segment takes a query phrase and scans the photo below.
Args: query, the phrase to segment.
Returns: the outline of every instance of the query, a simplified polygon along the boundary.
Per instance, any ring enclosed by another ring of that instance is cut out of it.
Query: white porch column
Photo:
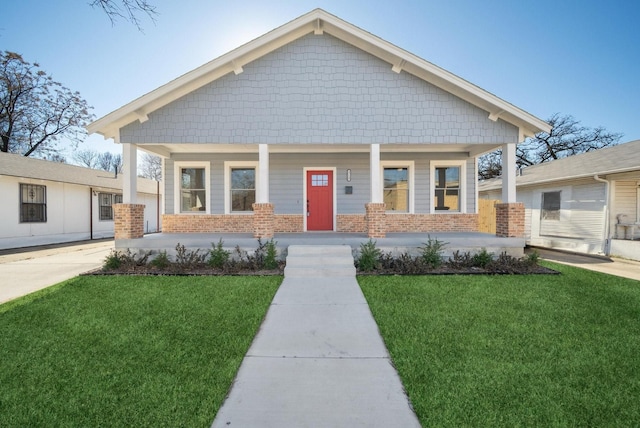
[[[370,176],[371,194],[370,203],[383,203],[382,192],[382,182],[380,172],[380,144],[370,144]]]
[[[123,152],[122,159],[123,157],[123,204],[137,204],[137,145],[133,144],[124,143],[122,148]]]
[[[516,203],[516,143],[509,143],[502,146],[502,203]]]
[[[257,186],[256,203],[269,203],[269,151],[268,144],[259,144],[259,158],[258,177],[257,177],[259,185]]]

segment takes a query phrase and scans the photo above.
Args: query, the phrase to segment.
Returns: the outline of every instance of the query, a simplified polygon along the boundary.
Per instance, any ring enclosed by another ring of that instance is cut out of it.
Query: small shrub
[[[185,246],[178,243],[176,247],[176,258],[175,263],[177,267],[181,270],[187,270],[198,266],[204,263],[204,260],[207,256],[199,254],[200,249],[192,250],[187,250]]]
[[[122,264],[122,261],[120,257],[120,253],[113,248],[110,253],[105,257],[103,266],[103,270],[116,270],[120,268]]]
[[[154,267],[162,270],[168,268],[171,264],[171,263],[167,254],[166,250],[162,250],[152,261],[151,259],[150,265]]]
[[[358,259],[357,266],[361,271],[369,272],[375,270],[379,265],[382,254],[381,250],[376,247],[376,242],[369,238],[369,241],[360,245],[360,254]]]
[[[534,251],[528,254],[524,257],[524,262],[530,266],[532,267],[537,266],[540,258],[539,254],[536,250],[532,250]]]
[[[465,269],[473,267],[473,258],[469,252],[460,253],[460,251],[456,249],[453,253],[451,258],[447,262],[448,266],[454,269]]]
[[[272,239],[265,244],[266,252],[263,261],[263,267],[266,269],[276,269],[278,266],[278,258],[277,260],[278,255],[276,246],[277,242],[274,242]]]
[[[443,254],[444,249],[448,243],[441,241],[437,239],[432,239],[429,234],[427,243],[425,243],[423,247],[420,247],[421,254],[421,258],[425,265],[433,269],[437,268],[441,266],[443,261],[442,252]]]
[[[221,237],[217,245],[212,244],[212,248],[209,253],[208,265],[214,268],[221,269],[225,267],[229,260],[230,252],[223,248],[223,241]]]
[[[103,266],[103,270],[107,271],[108,270],[131,269],[138,267],[144,266],[147,264],[150,252],[145,253],[137,257],[129,248],[125,251],[119,251],[114,249],[106,256],[104,265]]]
[[[475,267],[486,268],[493,260],[493,253],[488,253],[486,249],[482,248],[480,252],[477,253],[472,256],[472,266]]]

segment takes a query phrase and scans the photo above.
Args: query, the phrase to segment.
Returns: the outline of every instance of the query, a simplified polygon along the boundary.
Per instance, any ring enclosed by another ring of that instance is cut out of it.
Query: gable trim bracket
[[[406,64],[406,60],[402,59],[400,61],[392,65],[392,71],[399,74],[402,71]]]

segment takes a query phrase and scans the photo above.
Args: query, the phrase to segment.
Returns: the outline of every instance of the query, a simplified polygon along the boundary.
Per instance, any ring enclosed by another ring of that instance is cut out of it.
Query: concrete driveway
[[[537,251],[542,259],[608,274],[640,281],[640,262],[616,258],[586,255],[536,248],[535,251]],[[533,249],[528,249],[527,252],[533,251]]]
[[[93,242],[89,241],[72,245],[38,247],[28,250],[3,250],[0,254],[0,304],[74,277],[80,274],[101,267],[105,258],[115,246],[113,240]]]

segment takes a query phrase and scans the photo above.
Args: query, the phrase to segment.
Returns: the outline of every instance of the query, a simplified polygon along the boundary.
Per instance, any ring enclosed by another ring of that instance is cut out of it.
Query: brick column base
[[[367,232],[369,238],[384,238],[386,235],[386,205],[383,203],[368,203],[364,205],[366,210],[365,220]]]
[[[496,211],[496,236],[501,237],[524,237],[525,232],[524,228],[525,218],[525,211],[523,203],[499,203],[495,205]]]
[[[253,203],[253,234],[254,238],[273,238],[275,225],[274,205],[270,203]]]
[[[113,204],[114,214],[114,224],[115,240],[122,239],[131,239],[142,238],[144,233],[144,211],[145,205],[141,204]]]

